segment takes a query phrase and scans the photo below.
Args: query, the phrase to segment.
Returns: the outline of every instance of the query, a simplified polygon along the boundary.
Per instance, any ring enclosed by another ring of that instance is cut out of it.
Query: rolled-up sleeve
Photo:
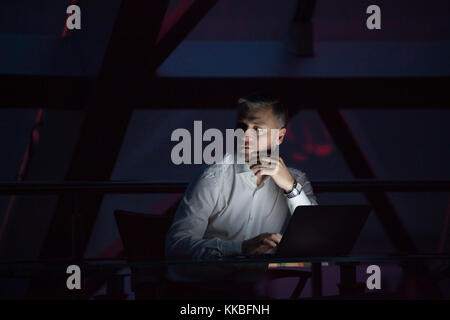
[[[289,170],[292,175],[297,182],[301,186],[301,190],[300,194],[295,197],[288,199],[287,197],[287,203],[290,213],[292,214],[298,206],[303,205],[318,205],[317,199],[314,194],[312,186],[305,173],[299,170],[290,168]]]
[[[217,238],[204,239],[204,235],[208,225],[208,221],[211,216],[216,210],[220,190],[221,171],[219,165],[215,165],[207,167],[191,182],[178,208],[174,217],[174,221],[167,234],[165,252],[167,258],[180,259],[211,259],[240,254],[241,250],[242,241],[236,240],[225,240]]]

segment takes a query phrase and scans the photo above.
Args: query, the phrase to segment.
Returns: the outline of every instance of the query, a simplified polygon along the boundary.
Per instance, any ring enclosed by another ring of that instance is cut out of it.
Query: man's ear
[[[287,131],[285,127],[284,127],[280,129],[279,128],[278,139],[278,143],[276,144],[280,145],[283,141],[286,134],[286,130]]]

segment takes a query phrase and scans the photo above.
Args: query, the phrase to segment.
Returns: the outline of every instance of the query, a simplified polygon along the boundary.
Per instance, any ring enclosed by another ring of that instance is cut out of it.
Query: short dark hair
[[[245,114],[249,111],[255,108],[264,108],[271,107],[272,111],[274,115],[278,120],[282,127],[286,127],[288,119],[288,114],[287,110],[281,102],[282,101],[267,93],[255,92],[246,96],[239,98],[238,103],[238,109],[241,113]]]

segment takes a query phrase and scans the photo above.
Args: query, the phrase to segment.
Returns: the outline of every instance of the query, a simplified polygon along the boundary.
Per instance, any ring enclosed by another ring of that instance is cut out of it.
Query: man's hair
[[[257,108],[265,108],[270,107],[274,115],[280,123],[281,127],[285,127],[287,123],[288,119],[288,115],[287,110],[282,104],[280,100],[266,93],[255,92],[248,95],[244,97],[239,98],[238,103],[238,115],[246,115],[250,111]]]

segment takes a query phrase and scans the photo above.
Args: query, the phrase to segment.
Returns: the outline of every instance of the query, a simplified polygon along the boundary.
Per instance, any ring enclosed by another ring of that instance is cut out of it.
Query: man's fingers
[[[275,165],[267,163],[257,163],[259,164],[255,164],[250,167],[251,169],[260,168],[271,168],[275,167]]]
[[[276,172],[276,165],[270,164],[271,165],[263,164],[258,164],[253,166],[252,165],[251,169],[256,175],[256,172],[263,170],[265,171],[263,172],[260,173],[262,174],[274,174],[272,173]]]
[[[281,241],[282,237],[282,235],[278,233],[274,233],[273,235],[272,233],[272,237],[279,243]]]
[[[281,240],[282,236],[281,234],[277,233],[265,233],[261,234],[262,239],[261,240],[262,243],[271,245],[272,244],[278,245]]]
[[[277,243],[278,244],[280,243],[282,236],[281,234],[275,233],[273,234],[271,234],[270,239]]]
[[[258,172],[262,175],[274,176],[272,175],[274,175],[276,171],[274,169],[270,168],[271,169],[262,169]]]
[[[259,158],[262,163],[271,163],[275,164],[278,163],[279,159],[280,158],[266,156],[262,156]]]
[[[263,244],[267,245],[273,248],[275,248],[277,245],[277,243],[272,240],[268,238],[264,238],[263,240]]]
[[[270,175],[266,173],[265,174],[264,169],[258,169],[254,171],[254,173],[256,176],[265,175]]]

